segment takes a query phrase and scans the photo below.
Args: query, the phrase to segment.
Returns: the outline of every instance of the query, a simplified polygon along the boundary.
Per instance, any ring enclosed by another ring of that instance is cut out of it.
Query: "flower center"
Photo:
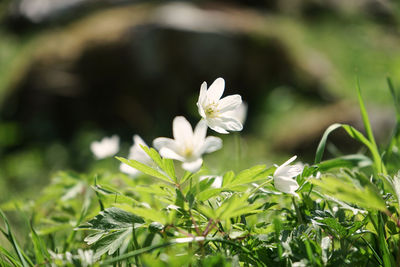
[[[193,148],[190,146],[186,146],[183,151],[182,154],[185,158],[189,158],[191,157],[193,152]]]
[[[210,103],[210,104],[206,106],[205,111],[206,116],[210,118],[214,118],[219,116],[219,110],[217,108],[217,103]]]

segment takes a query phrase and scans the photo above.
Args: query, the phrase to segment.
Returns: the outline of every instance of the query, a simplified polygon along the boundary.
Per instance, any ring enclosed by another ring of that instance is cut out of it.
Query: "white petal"
[[[221,188],[223,180],[223,177],[221,176],[216,176],[214,181],[211,185],[211,187],[216,188]]]
[[[94,141],[96,142],[92,142],[90,147],[92,152],[96,157],[98,159],[100,159],[112,156],[118,152],[119,148],[119,138],[116,134],[111,137],[104,137],[100,142]]]
[[[239,107],[242,102],[241,96],[237,94],[236,95],[232,95],[225,97],[218,102],[218,108],[221,113],[234,110]]]
[[[224,126],[225,125],[221,125],[220,121],[215,119],[208,119],[206,120],[208,127],[217,132],[223,134],[229,134],[229,132],[225,130],[222,126]]]
[[[198,124],[196,126],[194,132],[193,140],[193,144],[195,148],[203,145],[207,132],[207,125],[205,121],[204,120],[200,120]]]
[[[173,134],[174,138],[177,142],[185,144],[186,143],[190,142],[193,138],[193,132],[192,127],[188,121],[182,116],[178,116],[174,118],[173,123]]]
[[[140,174],[140,173],[141,172],[136,169],[126,164],[122,163],[121,163],[120,167],[120,171],[133,177],[134,177]]]
[[[175,150],[176,146],[175,140],[168,138],[162,137],[160,137],[153,140],[153,146],[158,150],[159,150],[164,147],[166,147]]]
[[[202,158],[200,158],[194,161],[189,162],[185,162],[182,164],[182,168],[188,171],[193,173],[198,171],[200,168],[203,162]]]
[[[143,146],[147,146],[147,145],[144,141],[140,136],[136,134],[136,135],[133,136],[134,145],[139,145],[139,148],[141,144]]]
[[[203,82],[200,88],[200,92],[199,97],[197,104],[202,106],[203,104],[204,106],[207,96],[207,83],[205,82]]]
[[[165,158],[173,159],[181,161],[183,161],[186,159],[180,155],[175,151],[169,148],[165,147],[164,147],[159,150],[160,155]]]
[[[198,110],[198,111],[200,115],[202,118],[206,118],[206,116],[203,106],[198,103],[197,102]]]
[[[129,159],[133,159],[138,161],[144,164],[146,164],[148,165],[152,163],[152,160],[151,159],[143,149],[142,146],[148,147],[147,145],[139,135],[134,135],[133,140],[134,140],[134,144],[131,146],[130,151],[128,157]]]
[[[280,191],[285,193],[294,194],[295,192],[299,187],[299,186],[296,180],[292,179],[286,179],[285,177],[281,177],[277,176],[278,177],[274,177],[274,185],[276,189]]]
[[[229,131],[240,131],[243,129],[243,125],[235,118],[231,117],[219,117],[221,125],[223,125],[222,127]]]
[[[222,149],[222,139],[217,137],[212,136],[208,136],[210,137],[207,137],[203,146],[203,149],[204,153],[210,153],[219,150],[221,147]]]
[[[224,112],[224,116],[236,118],[239,122],[243,125],[246,119],[247,113],[247,108],[248,108],[246,103],[244,102],[243,102],[235,109],[230,111]]]
[[[302,173],[303,169],[300,165],[288,165],[290,166],[285,166],[279,170],[280,171],[276,174],[273,175],[283,177],[289,178],[292,178],[297,176]]]
[[[274,173],[274,177],[275,176],[281,175],[280,174],[285,172],[284,169],[286,168],[284,167],[290,164],[290,163],[294,161],[297,157],[296,155],[295,155],[277,168]]]
[[[225,83],[224,79],[222,78],[217,78],[211,85],[208,90],[207,93],[207,99],[210,103],[211,102],[217,103],[218,101],[221,97],[224,91]]]

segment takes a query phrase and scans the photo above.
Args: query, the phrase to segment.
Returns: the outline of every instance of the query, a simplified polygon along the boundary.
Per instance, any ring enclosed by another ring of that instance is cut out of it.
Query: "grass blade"
[[[17,254],[18,257],[20,261],[24,267],[33,266],[35,265],[32,262],[23,251],[22,251],[15,238],[11,231],[11,229],[9,225],[9,223],[4,213],[0,210],[0,217],[4,220],[6,229],[5,230],[5,231],[2,230],[3,233],[7,238],[12,245]]]

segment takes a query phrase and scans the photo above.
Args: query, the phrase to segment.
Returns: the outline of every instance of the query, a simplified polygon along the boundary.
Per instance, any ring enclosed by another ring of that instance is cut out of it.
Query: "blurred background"
[[[349,123],[362,130],[356,95],[355,84],[358,76],[379,143],[383,145],[391,133],[394,120],[392,102],[385,78],[391,75],[396,85],[400,83],[400,4],[393,0],[333,0],[151,1],[101,0],[2,0],[0,4],[0,202],[20,196],[34,196],[56,170],[90,171],[101,165],[118,169],[118,162],[114,159],[96,161],[90,150],[90,142],[116,133],[121,137],[122,147],[118,155],[126,157],[134,134],[138,134],[149,144],[158,136],[172,136],[171,124],[175,116],[184,114],[194,125],[199,119],[196,104],[201,83],[205,81],[210,85],[218,76],[226,80],[225,95],[239,93],[248,104],[248,115],[241,137],[241,167],[245,168],[257,163],[281,163],[290,155],[297,154],[302,161],[312,163],[317,144],[325,128],[335,122]],[[233,135],[223,136],[225,145],[224,149],[208,157],[206,164],[225,171],[231,165],[232,151],[236,151]],[[333,154],[356,152],[360,148],[344,134],[336,133],[328,150]]]

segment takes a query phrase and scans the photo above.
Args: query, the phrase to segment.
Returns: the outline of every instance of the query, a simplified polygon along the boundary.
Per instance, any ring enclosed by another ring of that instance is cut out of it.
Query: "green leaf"
[[[366,133],[370,142],[374,149],[378,150],[377,147],[373,133],[366,109],[361,94],[361,90],[359,80],[357,80],[357,84],[356,89],[357,87],[357,93],[360,109],[362,118]]]
[[[379,212],[378,215],[378,234],[379,246],[382,256],[383,262],[383,266],[386,267],[396,266],[394,259],[391,253],[390,252],[385,236],[384,222],[381,214]]]
[[[317,221],[324,224],[327,226],[328,226],[328,230],[334,233],[337,239],[338,238],[343,238],[347,236],[347,229],[339,223],[337,219],[329,217],[330,218],[325,218],[321,220]]]
[[[227,220],[231,218],[238,217],[242,215],[253,214],[263,211],[258,209],[264,204],[258,203],[249,204],[248,200],[248,195],[239,196],[235,194],[225,200],[216,210],[207,206],[200,206],[197,208],[207,216],[216,220]]]
[[[200,192],[197,196],[197,200],[202,201],[204,201],[210,199],[210,198],[215,196],[219,194],[224,189],[218,188],[208,188]]]
[[[341,127],[347,132],[349,136],[365,145],[371,153],[372,157],[374,161],[374,168],[380,173],[387,174],[387,172],[380,155],[377,147],[375,143],[371,143],[363,134],[353,127],[348,125],[336,123],[328,127],[324,133],[319,144],[317,149],[314,163],[317,164],[321,162],[326,145],[327,139],[330,133],[337,129]]]
[[[36,262],[40,264],[45,262],[45,259],[49,259],[51,257],[50,256],[43,241],[37,234],[34,229],[32,225],[31,226],[31,238],[33,243],[36,260]]]
[[[398,203],[398,211],[400,211],[400,172],[397,173],[397,174],[393,176],[393,181],[392,183],[393,189],[395,193]]]
[[[102,255],[108,252],[108,255],[111,255],[115,253],[128,238],[130,238],[133,230],[133,227],[129,227],[124,229],[115,231],[109,234],[97,241],[93,247],[93,248],[96,252],[95,251],[94,258],[96,259],[100,257]]]
[[[155,163],[169,176],[172,180],[176,182],[177,180],[175,175],[175,171],[173,161],[172,159],[168,159],[162,158],[161,157],[157,151],[153,148],[150,148],[146,146],[141,146],[142,148]]]
[[[232,171],[228,171],[230,172],[225,173],[223,177],[223,182],[222,187],[225,187],[231,183],[235,176],[234,172]]]
[[[144,220],[138,216],[115,207],[111,207],[106,209],[85,224],[78,227],[78,229],[95,230],[96,233],[89,235],[83,240],[89,244],[94,244],[95,253],[94,258],[98,258],[105,253],[112,254],[126,242],[128,238],[130,238],[136,224],[140,224],[144,223]]]
[[[14,258],[14,256],[2,247],[0,245],[0,255],[4,255],[14,266],[20,267],[24,266],[19,262],[18,261],[18,260]]]
[[[272,167],[267,169],[266,170],[265,165],[257,165],[253,167],[242,171],[235,176],[233,178],[233,172],[229,172],[224,175],[223,182],[223,188],[232,188],[246,184],[248,184],[256,181],[261,180],[266,178],[273,173],[275,167]]]
[[[347,202],[353,203],[361,207],[369,209],[373,209],[385,211],[386,207],[385,202],[377,191],[372,185],[366,186],[363,188],[349,178],[343,176],[343,177],[324,176],[320,179],[310,179],[310,182],[320,187],[323,191],[323,192],[340,200]]]
[[[12,245],[20,261],[24,267],[30,266],[34,266],[32,262],[20,247],[15,238],[12,232],[8,221],[4,213],[0,209],[0,216],[3,220],[5,224],[5,230],[4,230],[0,228],[1,231],[7,238]]]
[[[106,209],[102,211],[96,216],[85,224],[78,227],[79,229],[96,230],[107,230],[105,231],[113,230],[117,230],[131,227],[135,223],[140,223],[138,224],[144,223],[144,220],[140,217],[134,214],[125,211],[115,207],[111,207]]]
[[[169,159],[163,158],[163,165],[162,169],[176,182],[177,181],[175,173],[175,169],[174,164],[172,159]]]
[[[330,133],[337,129],[341,127],[341,124],[337,124],[337,123],[328,127],[325,131],[317,148],[316,154],[314,162],[316,164],[320,163],[321,161],[325,150],[327,139]]]
[[[114,204],[117,206],[122,209],[132,213],[139,214],[145,219],[146,219],[152,222],[159,222],[163,224],[166,224],[168,220],[168,216],[163,214],[163,212],[159,210],[149,209],[150,208],[133,207],[129,205],[123,204]]]
[[[163,174],[156,170],[146,165],[135,160],[130,160],[120,157],[116,157],[117,159],[126,164],[144,173],[149,175],[160,179],[166,182],[170,183],[174,183],[175,182]]]
[[[364,155],[360,154],[355,154],[351,155],[348,155],[328,160],[323,161],[318,164],[317,163],[318,169],[318,171],[324,172],[332,169],[339,168],[350,168],[357,167],[359,168],[369,166],[373,163],[372,162],[370,158]]]

